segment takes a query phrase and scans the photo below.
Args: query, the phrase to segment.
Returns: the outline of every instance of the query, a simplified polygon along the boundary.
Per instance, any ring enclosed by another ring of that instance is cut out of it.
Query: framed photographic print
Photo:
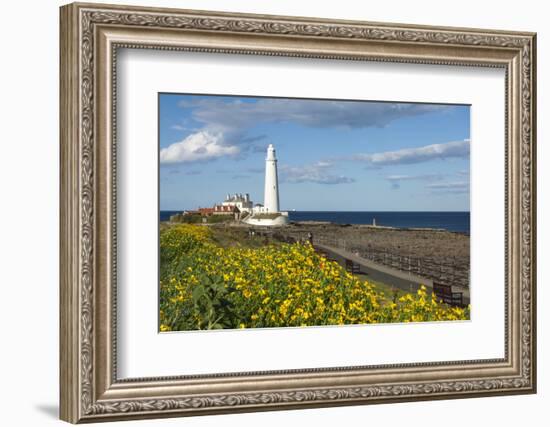
[[[61,7],[61,418],[70,422],[98,421],[527,393],[536,391],[535,278],[535,34],[527,33],[87,4],[73,4]]]

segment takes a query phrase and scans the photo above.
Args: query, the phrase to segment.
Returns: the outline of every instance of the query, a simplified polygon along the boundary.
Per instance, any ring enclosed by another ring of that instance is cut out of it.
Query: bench
[[[439,283],[433,282],[433,291],[438,299],[442,300],[446,304],[453,306],[464,306],[463,299],[463,292],[453,292],[451,285],[447,285]]]
[[[345,259],[345,264],[346,270],[347,272],[355,274],[360,273],[360,265],[355,263],[351,260],[347,259]]]

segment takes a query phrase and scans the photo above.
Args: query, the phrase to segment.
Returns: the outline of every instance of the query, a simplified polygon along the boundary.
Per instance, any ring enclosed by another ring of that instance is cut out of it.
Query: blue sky
[[[281,209],[343,211],[469,211],[470,131],[470,107],[461,105],[421,104],[382,102],[169,94],[159,94],[160,176],[160,210],[178,210],[209,206],[222,201],[227,193],[249,193],[254,203],[263,203],[263,176],[266,147],[272,142],[277,150]]]

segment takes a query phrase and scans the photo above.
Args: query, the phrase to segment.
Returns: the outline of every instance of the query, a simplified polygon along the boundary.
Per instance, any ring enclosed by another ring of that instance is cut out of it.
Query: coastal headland
[[[320,250],[326,252],[328,256],[343,264],[351,258],[362,261],[363,271],[369,270],[368,265],[373,266],[384,273],[381,277],[390,285],[398,283],[397,288],[415,290],[409,283],[424,284],[431,288],[434,282],[447,286],[451,286],[453,291],[462,292],[465,302],[469,302],[470,248],[470,237],[463,233],[452,232],[441,229],[419,228],[401,228],[380,226],[349,224],[340,224],[318,221],[305,221],[295,222],[279,227],[257,227],[237,221],[204,224],[224,239],[227,245],[247,245],[251,238],[263,243],[309,241]]]
[[[160,223],[160,331],[202,329],[307,326],[457,320],[469,320],[469,289],[455,287],[456,273],[447,283],[428,278],[429,271],[439,275],[441,270],[433,271],[428,260],[384,252],[379,258],[371,259],[376,253],[369,238],[377,234],[378,241],[384,241],[380,233],[386,234],[386,239],[401,247],[407,240],[412,249],[417,236],[435,231],[412,230],[413,241],[396,229],[360,227],[355,231],[354,247],[349,247],[341,230],[352,230],[351,226],[332,224],[292,224],[280,227],[256,227],[242,224],[237,221],[185,223],[171,221]],[[450,301],[438,290],[436,284],[452,289]],[[414,271],[413,261],[418,261],[421,276]],[[435,241],[441,244],[445,240],[443,236]]]

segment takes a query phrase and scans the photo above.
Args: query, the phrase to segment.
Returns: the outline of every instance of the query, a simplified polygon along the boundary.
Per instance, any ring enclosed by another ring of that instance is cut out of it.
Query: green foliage
[[[414,294],[387,295],[371,284],[347,272],[338,264],[316,253],[311,245],[298,243],[249,247],[237,246],[221,247],[214,242],[212,227],[183,224],[162,229],[160,240],[161,281],[160,286],[160,309],[161,331],[205,329],[327,325],[454,320],[469,319],[469,309],[451,308],[439,302],[423,288]]]
[[[203,224],[201,223],[213,224],[234,221],[234,215],[215,215],[205,216],[198,214],[175,214],[170,217],[170,223],[196,224]]]

